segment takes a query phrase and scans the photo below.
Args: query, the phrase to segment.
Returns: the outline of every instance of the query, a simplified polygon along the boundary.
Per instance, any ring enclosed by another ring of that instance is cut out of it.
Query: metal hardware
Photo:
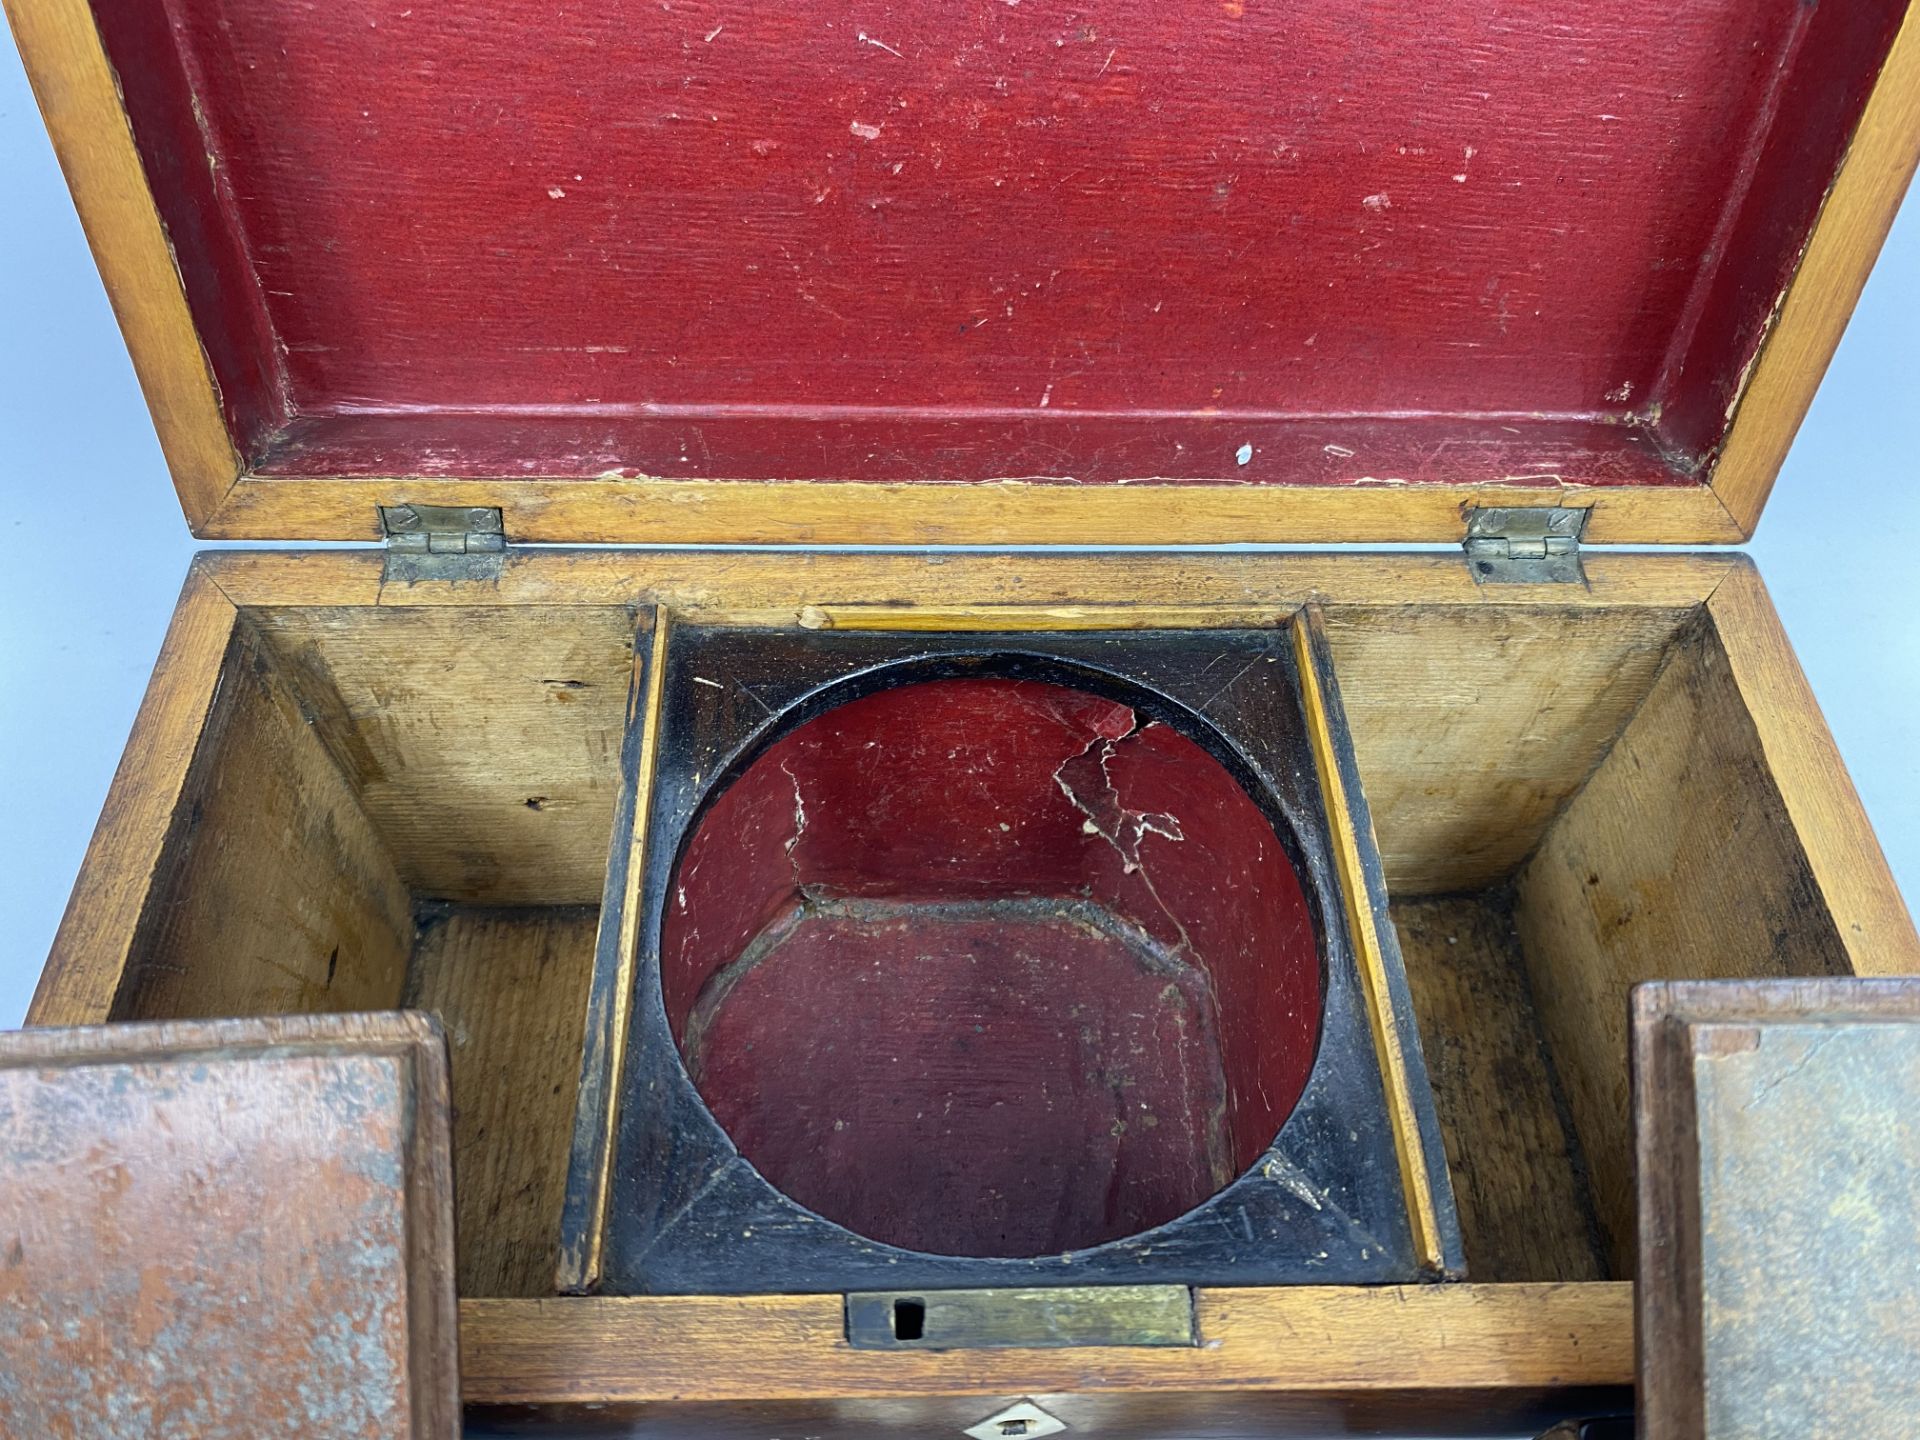
[[[1068,1428],[1066,1423],[1031,1401],[1023,1400],[966,1429],[963,1433],[975,1440],[1037,1440],[1060,1433]]]
[[[848,1341],[854,1348],[893,1349],[1061,1348],[1084,1346],[1191,1346],[1198,1343],[1190,1288],[1177,1285],[1122,1285],[1118,1286],[877,1292],[846,1295],[845,1308]]]
[[[1535,584],[1586,583],[1580,556],[1580,541],[1589,511],[1584,508],[1546,507],[1499,507],[1474,509],[1470,512],[1464,547],[1475,582]]]
[[[495,507],[460,507],[403,504],[379,508],[387,542],[385,579],[409,584],[426,581],[498,580],[506,546],[502,509]]]

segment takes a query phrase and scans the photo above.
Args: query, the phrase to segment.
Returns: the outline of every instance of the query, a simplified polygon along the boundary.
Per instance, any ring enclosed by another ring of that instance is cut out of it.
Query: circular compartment
[[[957,1257],[1030,1257],[1097,1245],[1171,1221],[1209,1198],[1259,1159],[1300,1097],[1321,1029],[1322,969],[1312,914],[1287,846],[1236,777],[1194,738],[1115,699],[1029,678],[952,678],[899,684],[826,709],[768,744],[713,797],[683,846],[664,918],[661,975],[667,1015],[689,1072],[709,1110],[764,1178],[809,1209],[870,1239]]]

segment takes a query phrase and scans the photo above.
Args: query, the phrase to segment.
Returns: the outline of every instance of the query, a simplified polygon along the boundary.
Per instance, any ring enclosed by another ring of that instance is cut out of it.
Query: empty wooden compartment
[[[48,981],[33,1014],[42,1016],[56,991],[107,1020],[179,1019],[414,1006],[441,1014],[454,1058],[463,1293],[540,1294],[553,1275],[556,1211],[574,1102],[586,991],[615,804],[636,621],[631,607],[554,608],[232,607],[203,571],[188,586],[161,685],[181,685],[184,766],[167,798],[162,845],[143,865],[141,893],[122,894],[125,956],[113,973]],[[103,919],[76,901],[62,948]]]

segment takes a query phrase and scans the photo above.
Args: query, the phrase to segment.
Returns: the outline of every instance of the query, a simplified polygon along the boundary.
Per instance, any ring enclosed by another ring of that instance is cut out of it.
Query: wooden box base
[[[1644,978],[1844,975],[1920,971],[1916,936],[1756,574],[1743,556],[1590,556],[1588,585],[1476,587],[1458,555],[1140,556],[510,553],[497,583],[384,584],[380,554],[225,552],[198,559],[30,1015],[35,1025],[418,1005],[440,1015],[452,1046],[465,1397],[478,1406],[597,1407],[608,1425],[685,1428],[706,1414],[735,1429],[763,1411],[822,1434],[892,1423],[971,1425],[1005,1398],[1054,1396],[1119,1434],[1188,1427],[1200,1406],[1273,1430],[1347,1420],[1430,1427],[1442,1408],[1483,1418],[1591,1403],[1583,1389],[1630,1384],[1633,1226],[1626,989]],[[686,617],[795,616],[830,625],[905,606],[930,629],[1005,623],[1081,628],[1093,609],[1145,628],[1271,624],[1312,599],[1323,605],[1439,1111],[1472,1284],[1410,1288],[1248,1288],[1200,1292],[1201,1346],[1190,1350],[930,1353],[851,1350],[835,1297],[550,1298],[601,890],[607,873],[639,606]]]

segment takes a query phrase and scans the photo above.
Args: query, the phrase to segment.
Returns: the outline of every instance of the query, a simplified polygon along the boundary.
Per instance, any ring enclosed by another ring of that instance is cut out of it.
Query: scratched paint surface
[[[1693,1064],[1700,1146],[1702,1279],[1707,1434],[1750,1440],[1796,1440],[1815,1435],[1891,1435],[1905,1432],[1920,1409],[1920,1350],[1916,1350],[1920,1269],[1920,1027],[1909,1022],[1839,1022],[1702,1026]]]
[[[0,1433],[10,1436],[222,1440],[273,1434],[379,1440],[410,1434],[404,1211],[406,1080],[394,1056],[250,1056],[242,1062],[206,1054],[188,1059],[0,1069]]]
[[[685,848],[664,928],[662,982],[669,1016],[703,1097],[746,1159],[799,1202],[875,1240],[941,1254],[1023,1256],[1085,1248],[1174,1219],[1224,1187],[1270,1145],[1310,1075],[1320,1023],[1319,950],[1301,884],[1270,823],[1229,773],[1195,742],[1113,700],[1034,680],[954,679],[899,686],[836,707],[777,741],[720,795]]]
[[[257,462],[279,474],[640,473],[696,477],[1304,481],[1682,481],[1718,440],[1734,385],[1758,343],[1904,6],[1893,0],[1810,6],[1799,0],[1412,5],[1403,0],[1014,2],[658,0],[556,11],[537,0],[94,0],[234,424]]]

